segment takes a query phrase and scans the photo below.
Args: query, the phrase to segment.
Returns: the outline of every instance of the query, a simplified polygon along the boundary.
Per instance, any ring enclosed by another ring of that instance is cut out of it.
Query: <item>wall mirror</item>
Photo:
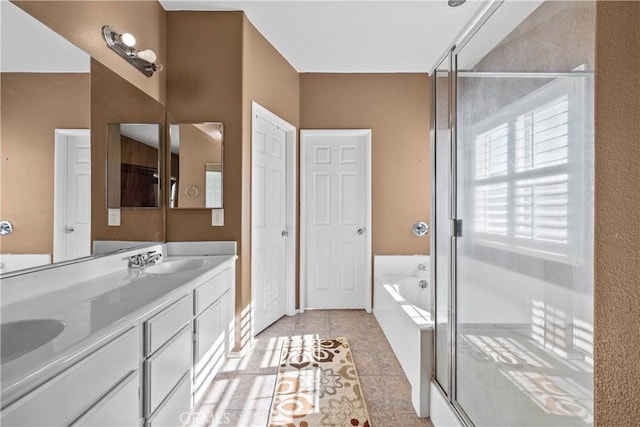
[[[218,209],[223,208],[223,161],[222,163],[224,130],[223,124],[218,122],[200,122],[198,123],[173,123],[170,127],[171,153],[171,168],[170,207],[175,208],[197,208]]]
[[[154,210],[158,219],[150,222],[149,215],[138,219],[123,214],[121,227],[109,227],[107,223],[105,170],[107,162],[105,144],[107,121],[99,126],[92,122],[97,111],[107,117],[128,113],[117,97],[120,108],[106,102],[92,103],[96,91],[104,93],[103,100],[123,91],[123,83],[95,83],[92,57],[11,2],[1,1],[0,6],[1,31],[0,92],[0,139],[1,163],[0,220],[9,221],[13,226],[12,233],[0,236],[0,276],[7,277],[34,268],[46,268],[52,263],[65,263],[93,257],[95,241],[110,241],[109,251],[165,240],[162,210]],[[132,117],[136,121],[162,121]],[[159,107],[159,117],[164,117],[164,109]],[[113,121],[126,121],[120,117]]]
[[[160,208],[160,162],[161,128],[160,124],[126,123],[110,123],[107,127],[107,208]]]

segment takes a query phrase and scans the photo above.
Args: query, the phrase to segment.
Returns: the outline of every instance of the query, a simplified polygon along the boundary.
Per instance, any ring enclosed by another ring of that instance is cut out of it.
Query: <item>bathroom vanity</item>
[[[169,243],[129,250],[53,268],[2,279],[2,412],[0,420],[3,426],[54,425],[131,426],[171,426],[182,425],[233,347],[235,339],[234,318],[235,290],[235,242],[201,242],[197,243]],[[133,267],[140,258],[157,260],[144,266]]]

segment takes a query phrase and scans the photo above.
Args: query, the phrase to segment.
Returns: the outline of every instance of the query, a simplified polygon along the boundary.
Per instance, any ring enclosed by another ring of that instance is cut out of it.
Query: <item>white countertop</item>
[[[65,288],[60,288],[3,306],[1,316],[2,323],[30,319],[57,319],[65,322],[66,326],[62,333],[45,345],[2,365],[2,400],[5,404],[14,400],[37,384],[70,365],[131,325],[188,293],[196,286],[210,279],[231,265],[238,256],[234,255],[214,256],[164,256],[163,262],[185,258],[199,258],[208,260],[207,265],[199,269],[167,274],[150,274],[141,269],[124,268]]]

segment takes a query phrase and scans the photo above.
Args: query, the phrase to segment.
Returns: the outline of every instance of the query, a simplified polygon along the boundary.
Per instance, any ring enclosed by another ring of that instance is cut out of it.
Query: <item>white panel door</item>
[[[54,262],[62,261],[91,255],[91,159],[90,134],[88,130],[57,130],[61,142],[55,149],[61,149],[63,160],[56,164],[56,173],[60,178],[60,185],[56,185],[56,204],[60,203],[60,210],[56,209],[56,215],[60,214],[60,221],[56,220],[56,230],[54,234],[54,240],[60,243],[54,243]]]
[[[286,152],[286,131],[259,116],[255,116],[252,156],[253,166],[252,172],[253,216],[252,244],[253,264],[252,275],[254,302],[254,332],[258,333],[285,314],[286,306],[286,248],[288,237],[286,226],[286,191],[287,187]]]
[[[302,141],[304,156],[304,194],[305,260],[303,286],[307,286],[305,308],[342,309],[368,308],[367,300],[369,283],[367,271],[368,242],[366,225],[368,216],[367,207],[368,187],[366,177],[369,134],[355,131],[303,131]]]

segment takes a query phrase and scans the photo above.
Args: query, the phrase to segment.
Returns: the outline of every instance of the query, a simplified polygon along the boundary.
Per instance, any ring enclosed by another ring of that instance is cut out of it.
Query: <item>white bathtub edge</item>
[[[416,323],[402,312],[398,304],[387,291],[377,286],[374,301],[374,316],[380,325],[398,360],[411,386],[411,401],[414,408],[419,417],[429,417],[429,380],[432,376],[433,364],[433,328],[420,329]]]
[[[452,409],[439,387],[432,380],[430,383],[431,394],[430,392],[430,416],[432,424],[436,427],[463,427],[454,411]]]

